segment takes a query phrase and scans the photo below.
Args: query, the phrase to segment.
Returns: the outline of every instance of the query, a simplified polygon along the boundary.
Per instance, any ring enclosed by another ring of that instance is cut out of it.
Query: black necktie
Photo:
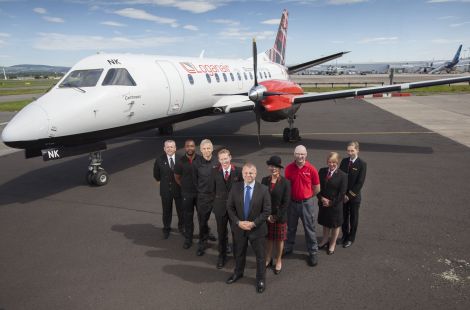
[[[172,171],[174,168],[174,162],[172,157],[170,157],[170,167]]]

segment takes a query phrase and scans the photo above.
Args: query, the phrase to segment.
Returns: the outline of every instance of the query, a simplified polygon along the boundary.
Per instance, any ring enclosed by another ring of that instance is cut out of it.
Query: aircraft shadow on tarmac
[[[237,163],[245,161],[250,154],[257,152],[257,156],[263,156],[267,158],[272,155],[288,156],[290,161],[295,144],[284,143],[280,136],[265,135],[261,137],[262,143],[260,147],[255,135],[245,135],[238,133],[242,126],[250,124],[255,131],[255,124],[252,112],[232,114],[227,117],[216,117],[205,122],[175,132],[175,139],[180,148],[178,155],[185,151],[181,148],[186,138],[195,137],[197,144],[201,137],[210,137],[217,147],[221,147],[223,141],[231,140],[225,145],[232,149]],[[0,185],[0,206],[12,203],[25,203],[53,195],[75,187],[88,186],[85,181],[86,168],[88,164],[88,155],[83,155],[78,158],[44,164],[44,167],[27,172]],[[154,130],[148,131],[109,141],[110,148],[103,153],[104,161],[103,166],[111,176],[111,183],[113,174],[148,161],[153,161],[156,155],[160,153],[163,141],[169,137],[160,136],[156,138]],[[432,147],[390,144],[374,143],[361,143],[361,149],[367,152],[407,153],[428,154],[433,153]],[[342,150],[349,140],[325,140],[311,138],[307,136],[300,141],[309,149],[320,150]],[[15,153],[4,157],[3,161],[16,161],[19,166],[23,159],[21,153]],[[112,145],[135,139],[137,141],[118,146]],[[273,148],[283,150],[273,152]],[[215,137],[210,134],[216,132]]]

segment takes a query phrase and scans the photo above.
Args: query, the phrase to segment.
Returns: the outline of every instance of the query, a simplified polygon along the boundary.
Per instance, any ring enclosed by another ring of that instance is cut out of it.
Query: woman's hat
[[[271,156],[269,160],[265,163],[267,163],[267,165],[271,165],[280,168],[284,168],[281,164],[282,162],[280,157],[275,155],[273,156]]]

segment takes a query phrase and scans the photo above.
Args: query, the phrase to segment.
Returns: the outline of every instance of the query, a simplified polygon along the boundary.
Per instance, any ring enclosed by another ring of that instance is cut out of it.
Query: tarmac
[[[87,155],[50,162],[37,158],[25,160],[21,151],[0,157],[0,309],[233,309],[238,308],[281,309],[468,309],[470,305],[470,218],[468,182],[470,150],[460,136],[447,131],[447,125],[437,133],[431,125],[439,126],[442,117],[456,118],[457,131],[470,132],[466,117],[470,116],[470,95],[375,99],[374,104],[356,99],[319,102],[302,106],[296,122],[308,152],[308,159],[318,168],[326,166],[326,155],[333,150],[345,155],[346,142],[357,139],[361,144],[360,156],[368,163],[368,173],[364,189],[357,240],[348,250],[338,246],[334,255],[319,252],[319,265],[313,268],[306,265],[303,231],[300,223],[294,254],[285,257],[280,275],[267,271],[267,290],[261,295],[255,292],[255,260],[250,250],[244,278],[231,285],[224,284],[234,269],[232,258],[222,270],[216,269],[217,253],[215,242],[203,257],[197,257],[195,245],[187,251],[182,248],[183,238],[174,230],[168,240],[162,240],[161,206],[158,187],[152,176],[154,158],[162,152],[164,137],[157,136],[153,130],[109,141],[103,165],[110,175],[110,183],[103,187],[89,187],[85,181]],[[226,146],[231,150],[236,164],[251,161],[258,165],[258,179],[268,174],[265,162],[273,154],[280,155],[285,165],[292,160],[295,145],[282,142],[282,129],[287,123],[262,123],[261,147],[258,143],[253,112],[243,112],[230,115],[206,117],[176,124],[174,137],[181,153],[184,141],[188,136],[196,139],[211,138],[216,147]],[[426,128],[401,117],[399,113],[431,123]],[[215,220],[211,216],[210,225],[215,233]],[[317,238],[321,237],[321,227],[317,226]],[[400,112],[396,105],[411,112]]]

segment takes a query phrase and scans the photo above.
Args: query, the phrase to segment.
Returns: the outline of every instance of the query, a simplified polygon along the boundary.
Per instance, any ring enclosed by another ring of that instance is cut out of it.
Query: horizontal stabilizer
[[[379,93],[393,92],[405,90],[410,89],[440,85],[459,83],[466,82],[470,82],[470,75],[461,77],[444,79],[425,81],[392,85],[346,90],[319,93],[302,95],[294,98],[293,104],[299,104],[303,103],[334,99],[351,97],[367,95]]]
[[[292,74],[306,69],[329,61],[344,56],[342,55],[346,54],[350,52],[348,51],[344,52],[341,52],[327,56],[313,60],[303,63],[297,65],[291,66],[288,67],[288,74]]]

